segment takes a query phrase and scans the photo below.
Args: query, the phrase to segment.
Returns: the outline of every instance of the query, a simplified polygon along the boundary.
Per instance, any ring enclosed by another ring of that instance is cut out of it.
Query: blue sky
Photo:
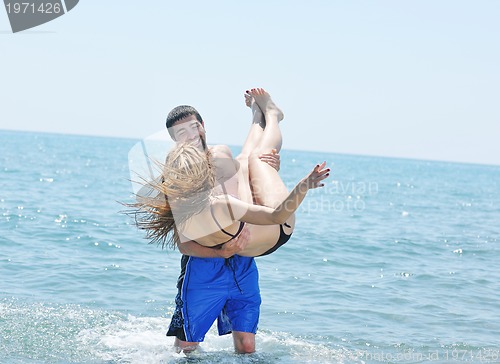
[[[250,112],[243,105],[243,90],[258,86],[268,89],[286,114],[283,122],[284,148],[345,153],[492,164],[500,165],[500,67],[500,2],[447,0],[369,1],[199,1],[170,2],[157,0],[128,2],[115,0],[97,1],[82,0],[71,12],[53,21],[28,31],[12,34],[5,11],[0,9],[1,80],[0,85],[0,129],[5,129],[142,138],[162,130],[167,111],[180,104],[194,105],[206,120],[208,142],[241,145],[250,121]]]

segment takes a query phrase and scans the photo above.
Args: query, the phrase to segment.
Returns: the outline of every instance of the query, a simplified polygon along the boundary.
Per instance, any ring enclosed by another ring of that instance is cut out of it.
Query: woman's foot
[[[251,108],[253,116],[253,123],[255,124],[259,124],[264,130],[265,126],[265,120],[264,115],[258,104],[256,103],[254,98],[248,92],[250,91],[248,91],[244,94],[245,100],[245,105],[250,108]]]
[[[276,117],[278,121],[283,120],[284,116],[283,112],[276,105],[271,98],[268,92],[261,88],[254,88],[246,92],[250,97],[250,104],[252,98],[266,116]],[[245,95],[246,103],[248,99],[249,100]]]
[[[245,99],[245,105],[250,108],[252,107],[252,104],[254,101],[253,97],[248,93],[250,91],[246,91],[244,95]]]

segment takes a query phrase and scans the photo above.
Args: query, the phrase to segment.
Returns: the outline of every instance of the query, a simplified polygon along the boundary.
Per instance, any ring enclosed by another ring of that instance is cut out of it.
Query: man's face
[[[206,150],[206,143],[205,130],[202,124],[198,121],[194,115],[191,115],[177,121],[169,130],[175,142],[187,142],[198,148],[200,150]]]

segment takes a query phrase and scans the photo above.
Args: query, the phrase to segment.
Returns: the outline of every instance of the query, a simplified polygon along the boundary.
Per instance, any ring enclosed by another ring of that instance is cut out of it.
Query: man
[[[193,241],[184,242],[177,247],[183,255],[181,259],[181,273],[177,282],[178,292],[176,299],[176,308],[168,331],[167,336],[176,336],[175,345],[179,351],[189,352],[197,348],[217,317],[219,336],[232,332],[235,349],[237,353],[251,353],[255,351],[255,339],[261,304],[257,267],[253,258],[236,255],[236,253],[244,249],[248,241],[248,232],[244,231],[238,237],[224,244],[219,250],[202,246]],[[166,125],[170,135],[175,142],[190,142],[201,150],[208,150],[219,158],[232,158],[230,149],[225,145],[207,146],[203,119],[195,108],[186,105],[174,108],[167,117]],[[261,156],[262,160],[279,170],[279,155],[272,153]]]

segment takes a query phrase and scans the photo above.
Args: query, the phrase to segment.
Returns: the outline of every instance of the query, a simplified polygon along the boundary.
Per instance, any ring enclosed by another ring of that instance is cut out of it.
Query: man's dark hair
[[[166,122],[166,126],[168,130],[171,127],[178,121],[182,119],[191,115],[194,115],[199,122],[203,125],[203,121],[201,116],[195,108],[191,106],[185,105],[180,105],[171,110],[167,117]]]

